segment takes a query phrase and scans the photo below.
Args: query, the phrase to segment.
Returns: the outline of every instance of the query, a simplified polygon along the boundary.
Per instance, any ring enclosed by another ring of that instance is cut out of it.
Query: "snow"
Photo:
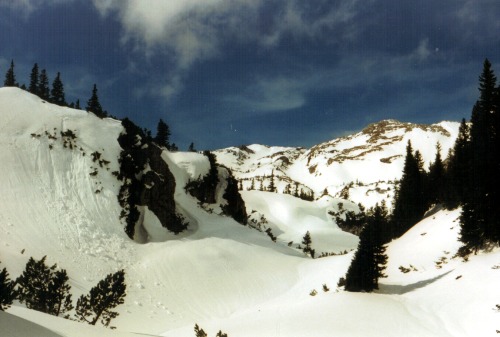
[[[208,160],[201,154],[164,151],[162,156],[176,179],[175,199],[177,207],[190,224],[188,230],[178,235],[163,231],[156,218],[147,208],[142,209],[149,241],[142,245],[128,239],[119,218],[120,209],[116,197],[120,184],[111,172],[118,170],[119,146],[116,139],[123,130],[120,123],[112,119],[101,120],[86,112],[57,107],[16,88],[0,88],[0,99],[0,267],[7,267],[12,278],[19,276],[30,256],[39,259],[47,254],[47,263],[68,270],[74,301],[109,273],[125,268],[127,288],[125,303],[116,309],[121,314],[111,323],[117,330],[95,327],[29,310],[17,303],[0,315],[1,335],[16,337],[40,336],[59,337],[155,335],[172,337],[192,336],[195,322],[213,337],[220,329],[232,337],[249,336],[496,336],[500,313],[493,309],[500,301],[500,249],[472,256],[467,263],[453,256],[459,247],[457,240],[459,211],[435,210],[401,237],[388,245],[388,278],[380,280],[380,290],[372,294],[347,293],[336,287],[337,282],[346,272],[358,242],[356,236],[340,231],[328,213],[343,202],[345,207],[354,207],[348,202],[328,196],[309,202],[283,194],[253,191],[242,191],[249,215],[268,220],[261,226],[272,229],[278,240],[273,243],[265,232],[242,225],[221,214],[216,206],[201,205],[184,191],[184,184],[209,172]],[[380,163],[380,159],[404,151],[404,139],[400,143],[339,167],[328,164],[323,156],[321,175],[309,174],[303,149],[279,148],[251,145],[253,159],[260,158],[262,172],[271,172],[264,159],[271,162],[284,152],[295,162],[283,172],[318,191],[328,187],[331,195],[342,188],[342,182],[366,178],[365,184],[349,191],[353,200],[374,203],[371,181],[379,174],[390,180],[401,160],[397,158],[391,165]],[[350,251],[346,254],[312,259],[295,247],[309,230],[316,253]],[[434,155],[435,137],[417,130],[410,137],[422,137],[422,143],[414,142],[428,162]],[[73,149],[65,147],[59,131],[74,130]],[[247,160],[236,173],[250,175],[254,164]],[[109,163],[102,166],[90,157],[97,150]],[[452,140],[442,136],[443,151],[451,146]],[[442,122],[442,126],[455,132],[456,123]],[[223,178],[218,187],[219,201],[225,183]],[[378,187],[385,189],[392,184],[383,181]],[[228,175],[224,169],[219,169],[221,177]],[[322,291],[323,283],[329,288],[329,292]],[[409,268],[404,274],[399,267]]]

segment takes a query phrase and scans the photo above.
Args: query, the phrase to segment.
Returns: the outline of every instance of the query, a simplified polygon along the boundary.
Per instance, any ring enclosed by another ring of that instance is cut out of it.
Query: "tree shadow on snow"
[[[449,271],[444,273],[433,278],[425,280],[420,281],[415,283],[404,285],[380,284],[379,283],[379,288],[378,293],[385,294],[392,294],[401,295],[418,289],[423,288],[433,283],[447,275],[454,270]]]

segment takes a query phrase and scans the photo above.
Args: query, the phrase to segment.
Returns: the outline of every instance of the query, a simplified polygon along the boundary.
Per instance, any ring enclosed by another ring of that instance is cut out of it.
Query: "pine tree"
[[[50,98],[49,81],[47,73],[45,69],[42,69],[40,73],[38,90],[38,94],[41,99],[48,101]]]
[[[311,236],[309,231],[307,231],[303,238],[302,242],[301,242],[303,246],[302,246],[303,248],[302,249],[305,254],[311,253],[312,249],[311,247],[312,241]]]
[[[395,199],[392,220],[392,238],[399,237],[420,220],[424,214],[427,204],[424,193],[424,176],[422,159],[420,154],[417,150],[414,155],[410,141],[408,141],[402,179],[399,183]]]
[[[31,258],[29,260],[22,275],[17,280],[19,287],[19,299],[21,303],[25,303],[28,308],[57,316],[69,312],[73,308],[71,300],[70,287],[67,283],[69,279],[65,270],[56,271],[56,264],[50,267],[45,264],[46,255],[41,260],[37,261]]]
[[[252,178],[251,183],[249,190],[255,190],[255,183],[254,178]]]
[[[462,120],[459,129],[458,135],[453,148],[451,150],[447,160],[446,175],[445,206],[450,209],[454,209],[464,202],[469,185],[467,182],[469,178],[470,161],[471,157],[469,139],[469,128],[464,118]]]
[[[194,145],[194,144],[192,141],[191,144],[189,146],[188,151],[191,152],[196,152]]]
[[[80,104],[80,100],[78,98],[75,104],[74,108],[80,110],[81,108]]]
[[[387,257],[385,253],[386,248],[384,245],[383,230],[388,224],[387,215],[387,211],[384,207],[377,204],[374,208],[367,223],[360,234],[358,248],[348,269],[345,281],[345,290],[353,292],[371,292],[378,288],[378,279],[387,276],[382,272],[386,269]]]
[[[169,127],[162,119],[160,119],[157,126],[157,131],[156,135],[154,139],[154,142],[160,146],[172,150],[172,148],[170,144],[170,135],[171,135]]]
[[[19,286],[19,299],[21,303],[25,303],[27,308],[47,313],[49,313],[49,306],[48,302],[50,296],[48,287],[51,280],[51,276],[56,266],[49,267],[45,264],[46,256],[44,256],[41,260],[37,261],[31,257],[27,263],[23,272],[16,281]]]
[[[112,311],[116,306],[124,303],[124,299],[126,295],[125,272],[122,270],[113,274],[109,274],[94,287],[90,291],[88,295],[83,295],[78,299],[76,309],[76,316],[78,320],[94,325],[100,320],[103,325],[107,327],[109,326],[111,320],[115,318],[119,315],[118,312]]]
[[[18,86],[18,85],[16,81],[14,69],[14,64],[13,60],[12,60],[9,68],[6,74],[4,84],[5,87],[14,87]]]
[[[30,76],[30,82],[28,90],[31,93],[35,95],[39,95],[39,70],[38,65],[39,64],[35,63],[32,69]]]
[[[486,59],[483,65],[483,71],[479,78],[480,97],[473,109],[471,117],[470,138],[470,160],[469,175],[465,183],[467,184],[460,221],[461,225],[460,240],[464,245],[460,250],[461,255],[465,255],[482,248],[488,243],[500,244],[500,229],[498,205],[498,191],[499,185],[498,170],[500,166],[498,155],[498,113],[499,108],[496,84],[496,78],[491,67],[491,63]]]
[[[428,182],[426,190],[427,196],[429,202],[435,204],[443,202],[444,198],[445,180],[445,171],[443,162],[441,156],[441,146],[439,141],[436,146],[436,155],[434,160],[429,167]]]
[[[95,85],[94,83],[91,96],[87,102],[86,111],[94,113],[97,117],[102,118],[103,118],[107,117],[107,113],[103,110],[98,97],[98,91],[96,83]]]
[[[67,319],[69,317],[68,312],[73,309],[72,299],[72,295],[70,293],[71,287],[68,283],[69,279],[66,270],[62,269],[64,270],[57,271],[52,275],[51,280],[48,286],[48,291],[50,295],[48,307],[50,311],[47,313],[57,316],[64,314]]]
[[[0,311],[4,311],[10,307],[16,298],[17,294],[15,290],[15,285],[13,281],[9,279],[9,274],[5,267],[0,272]]]
[[[267,191],[272,192],[276,192],[276,189],[274,179],[274,170],[273,170],[271,175],[270,178],[270,182],[267,188]]]
[[[194,330],[195,332],[195,336],[198,337],[208,337],[208,336],[205,331],[198,326],[198,324],[195,324]]]
[[[62,106],[66,106],[67,104],[65,100],[64,87],[62,81],[60,77],[60,73],[58,72],[54,80],[52,86],[50,102]]]

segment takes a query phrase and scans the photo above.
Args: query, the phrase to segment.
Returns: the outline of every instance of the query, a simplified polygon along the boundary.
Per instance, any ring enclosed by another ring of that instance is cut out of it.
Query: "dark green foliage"
[[[14,87],[18,86],[18,83],[16,81],[14,69],[14,64],[13,60],[12,60],[9,68],[6,74],[4,82],[4,86],[7,87]]]
[[[459,206],[465,199],[467,193],[470,165],[470,159],[469,128],[464,118],[462,120],[457,138],[447,160],[446,175],[446,180],[445,199],[444,203],[447,208],[453,209]]]
[[[480,97],[473,109],[471,117],[469,148],[469,162],[468,178],[463,182],[466,184],[460,221],[461,225],[460,241],[464,244],[459,253],[463,256],[482,248],[489,244],[500,244],[500,213],[498,205],[498,196],[500,185],[498,174],[500,168],[499,147],[498,143],[500,106],[499,101],[499,90],[496,86],[496,79],[489,61],[485,60],[482,73],[479,78]]]
[[[194,145],[193,141],[189,146],[188,151],[191,152],[196,152],[196,150],[194,146]]]
[[[157,133],[154,139],[154,142],[160,146],[168,149],[171,150],[170,139],[170,135],[171,135],[169,127],[162,119],[160,119],[157,126]],[[194,146],[193,144],[193,148],[194,150]]]
[[[247,216],[245,204],[239,192],[238,184],[236,180],[229,171],[229,175],[227,179],[227,186],[223,195],[223,199],[227,200],[227,204],[222,207],[224,213],[230,216],[238,222],[245,225],[247,222]]]
[[[48,101],[50,98],[49,81],[47,73],[45,69],[42,69],[40,73],[39,81],[38,86],[38,96],[42,99]]]
[[[229,336],[225,333],[223,333],[220,329],[219,331],[216,335],[216,337],[227,337]]]
[[[125,273],[123,269],[113,274],[109,274],[94,287],[90,291],[88,295],[83,295],[77,300],[76,313],[75,315],[79,321],[84,321],[92,325],[94,325],[100,320],[103,325],[107,327],[109,326],[111,320],[115,318],[119,315],[118,312],[112,311],[118,305],[123,304],[126,294]]]
[[[30,82],[28,90],[31,93],[37,95],[39,95],[39,70],[38,65],[39,64],[35,63],[32,69],[30,76]]]
[[[427,194],[426,198],[431,204],[435,204],[440,203],[444,200],[445,188],[445,170],[443,162],[441,156],[441,147],[440,143],[437,143],[436,148],[436,153],[435,160],[430,164],[429,168],[429,172],[427,181],[426,194]]]
[[[312,245],[312,241],[311,236],[309,231],[307,231],[303,238],[302,242],[300,243],[304,246],[303,247],[302,249],[305,254],[311,254],[312,250],[311,243]]]
[[[387,209],[377,204],[371,212],[368,221],[360,235],[360,239],[357,250],[349,268],[345,280],[345,290],[353,292],[370,292],[378,288],[378,279],[382,277],[386,277],[383,272],[386,269],[387,257],[385,253],[384,239],[382,233],[384,227],[387,227],[388,221]]]
[[[71,300],[71,295],[69,292],[71,288],[67,283],[68,277],[65,270],[56,271],[56,264],[50,267],[45,264],[46,255],[41,260],[37,261],[31,257],[26,265],[25,270],[17,280],[20,302],[26,304],[27,308],[57,316],[68,312],[73,308]]]
[[[417,150],[414,155],[410,140],[407,146],[402,178],[397,189],[396,194],[392,219],[392,231],[391,238],[395,238],[399,237],[415,224],[423,218],[427,205],[427,201],[424,193],[425,173],[422,168],[422,160],[419,152]]]
[[[86,111],[89,112],[93,112],[96,116],[100,118],[104,118],[107,117],[107,113],[103,110],[98,97],[98,90],[96,84],[94,84],[93,87],[91,96],[87,102]]]
[[[200,328],[196,323],[194,327],[195,335],[197,337],[206,337],[208,336],[204,330]]]
[[[267,191],[272,192],[276,192],[276,189],[274,179],[274,170],[273,170],[271,175],[270,178],[270,182],[267,188]]]
[[[53,82],[52,87],[51,93],[50,102],[56,104],[60,106],[66,106],[67,104],[65,100],[64,88],[60,75],[60,73],[58,72]]]
[[[15,283],[9,278],[9,274],[5,267],[0,272],[0,311],[4,311],[10,307],[17,296],[15,289]]]

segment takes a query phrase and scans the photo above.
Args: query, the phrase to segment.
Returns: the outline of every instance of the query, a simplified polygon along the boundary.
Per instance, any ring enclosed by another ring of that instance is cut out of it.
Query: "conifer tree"
[[[111,320],[118,316],[118,312],[112,311],[116,306],[124,303],[124,299],[126,295],[125,272],[121,270],[113,274],[109,274],[94,287],[90,291],[88,295],[83,295],[78,299],[76,309],[76,316],[78,320],[94,325],[100,320],[103,325],[107,327],[109,326]]]
[[[194,144],[192,141],[191,144],[189,146],[188,151],[191,152],[196,152],[194,145]]]
[[[255,183],[254,178],[252,178],[251,183],[249,190],[255,190]]]
[[[52,86],[50,102],[62,106],[66,106],[67,104],[65,100],[64,87],[62,81],[60,77],[60,73],[58,72],[54,80]]]
[[[195,332],[195,336],[198,337],[208,337],[208,336],[205,331],[198,326],[198,324],[195,324],[194,330]]]
[[[464,118],[462,120],[459,129],[458,135],[453,148],[451,150],[447,160],[446,175],[447,185],[445,191],[445,206],[450,209],[452,209],[457,207],[464,202],[469,185],[467,182],[469,178],[470,161],[471,157],[470,153],[469,134],[469,128]]]
[[[75,103],[75,104],[74,108],[80,110],[81,108],[80,104],[80,100],[78,98]]]
[[[97,85],[95,84],[94,83],[91,96],[87,102],[86,111],[94,113],[97,117],[102,118],[106,118],[107,114],[103,109],[99,101]]]
[[[272,170],[272,173],[270,177],[270,182],[267,188],[267,191],[272,192],[276,192],[276,189],[274,179],[274,170]]]
[[[358,248],[348,269],[345,281],[345,290],[353,292],[371,292],[378,288],[378,279],[387,276],[382,272],[386,269],[387,257],[385,253],[384,239],[382,234],[384,229],[388,224],[387,215],[387,211],[384,207],[377,204],[374,208],[367,223],[360,234]]]
[[[427,202],[424,197],[424,180],[421,155],[417,150],[414,155],[410,141],[408,141],[402,179],[399,184],[396,194],[392,219],[392,238],[399,237],[420,220],[424,214]]]
[[[30,82],[28,90],[31,93],[35,95],[39,95],[39,70],[38,65],[39,64],[35,63],[32,69],[30,76]]]
[[[302,249],[305,254],[311,253],[312,249],[311,247],[312,241],[311,236],[309,231],[307,231],[303,238],[302,243],[303,247]]]
[[[23,273],[17,280],[19,287],[19,299],[21,303],[25,303],[28,308],[57,316],[68,312],[73,308],[71,300],[70,287],[68,284],[68,277],[65,270],[56,271],[56,264],[50,267],[45,264],[46,255],[41,260],[37,261],[30,257]]]
[[[496,78],[491,67],[491,63],[486,59],[483,65],[483,71],[479,78],[480,97],[473,109],[471,117],[470,138],[470,159],[469,176],[465,182],[467,185],[463,203],[462,212],[460,220],[461,224],[460,241],[464,244],[460,251],[463,256],[484,247],[488,243],[500,244],[500,229],[498,205],[498,192],[499,184],[498,171],[500,158],[498,158],[498,134],[497,123],[499,110],[496,83]]]
[[[170,144],[170,135],[171,135],[169,127],[162,119],[160,119],[157,126],[157,131],[156,135],[154,139],[154,142],[160,146],[172,150],[172,148]]]
[[[66,314],[65,317],[68,318],[69,317],[68,312],[73,309],[72,298],[70,291],[71,287],[68,283],[69,279],[66,270],[63,269],[55,272],[52,276],[50,282],[48,286],[48,291],[50,295],[48,302],[49,314],[56,316]]]
[[[48,267],[45,262],[47,256],[44,256],[41,260],[37,261],[31,257],[27,263],[23,272],[17,280],[19,292],[19,298],[20,302],[25,304],[27,308],[47,313],[49,312],[49,306],[48,302],[50,296],[48,287],[51,280],[51,276],[56,266]]]
[[[14,87],[18,86],[18,83],[16,81],[16,79],[14,69],[14,64],[13,60],[12,60],[9,68],[6,74],[4,84],[5,87]]]
[[[42,69],[40,73],[38,88],[38,94],[41,99],[48,101],[50,98],[49,81],[47,73],[45,69]]]
[[[9,278],[9,274],[5,267],[0,272],[0,311],[4,311],[10,307],[15,299],[17,294],[14,288],[15,286],[13,281]]]
[[[441,146],[439,141],[436,146],[436,155],[434,160],[429,167],[428,182],[426,190],[427,196],[429,202],[435,204],[443,202],[444,198],[445,180],[445,171],[443,162],[441,156]]]

